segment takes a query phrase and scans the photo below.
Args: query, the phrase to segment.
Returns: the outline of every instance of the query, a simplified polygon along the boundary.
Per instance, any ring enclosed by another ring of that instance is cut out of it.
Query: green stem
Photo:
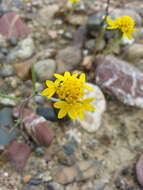
[[[6,94],[2,93],[0,93],[0,97],[4,98],[13,99],[17,99],[17,97],[15,96],[10,96]]]

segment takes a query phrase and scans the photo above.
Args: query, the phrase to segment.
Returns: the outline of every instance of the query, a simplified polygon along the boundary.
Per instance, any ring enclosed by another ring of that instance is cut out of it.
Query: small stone
[[[32,60],[29,60],[25,61],[21,63],[15,63],[14,65],[16,75],[17,74],[20,79],[26,79],[28,76],[30,71]]]
[[[47,60],[42,60],[36,63],[35,66],[35,72],[37,76],[40,81],[45,81],[52,78],[54,73],[55,73],[56,69],[56,62],[54,60],[50,59],[45,59]]]
[[[12,66],[10,65],[4,65],[1,69],[0,75],[3,77],[9,77],[13,75],[14,75],[14,71]]]
[[[81,26],[86,24],[84,23],[86,23],[88,18],[86,14],[83,15],[79,14],[73,15],[75,14],[68,14],[66,17],[66,21],[71,24],[74,25]]]
[[[77,163],[73,166],[71,167],[64,167],[60,166],[56,168],[54,168],[52,172],[53,180],[58,183],[61,184],[65,185],[76,181],[76,182],[85,180],[91,178],[97,173],[99,172],[99,165],[97,161],[93,160],[88,160],[90,161],[81,161]]]
[[[7,13],[0,17],[0,33],[6,37],[6,38],[17,37],[21,37],[26,36],[29,32],[28,28],[27,27],[23,22],[20,17],[20,16],[17,12],[13,12],[11,11]]]
[[[28,176],[24,176],[22,180],[24,184],[27,184],[30,180],[32,177],[31,175],[26,175]]]
[[[67,166],[73,166],[71,165],[75,164],[75,158],[74,154],[71,154],[67,156],[66,152],[62,149],[61,151],[60,149],[59,153],[58,151],[56,155],[58,159],[58,161],[59,163]]]
[[[57,69],[57,73],[60,73],[61,74],[65,72],[65,71],[69,71],[71,70],[79,64],[81,60],[81,50],[75,47],[71,46],[68,47],[59,51],[57,56],[56,57]]]
[[[78,48],[82,48],[84,43],[86,39],[87,31],[86,32],[86,27],[82,26],[80,26],[74,34],[73,37],[72,45]]]
[[[12,128],[14,124],[13,122],[12,113],[12,109],[10,108],[4,108],[0,110],[0,145],[5,145],[9,144],[9,142],[16,138],[17,132],[18,131],[14,130],[11,132],[10,131]]]
[[[85,56],[83,59],[82,65],[84,66],[86,70],[90,70],[92,66],[94,61],[94,57],[89,55],[90,56]]]
[[[52,129],[47,125],[52,123],[49,122],[48,124],[44,118],[33,113],[28,109],[24,109],[23,114],[23,121],[24,127],[30,137],[39,145],[45,146],[49,146],[51,143],[53,138],[53,134]],[[20,112],[20,107],[17,107],[13,109],[13,115],[15,118],[19,118]]]
[[[52,178],[49,171],[46,171],[43,176],[42,180],[43,182],[47,182],[52,180]]]
[[[38,95],[34,97],[35,102],[38,104],[43,105],[45,100],[45,97],[43,96],[38,96]]]
[[[38,156],[42,156],[46,153],[45,152],[41,147],[37,147],[35,150],[36,155]]]
[[[125,56],[125,59],[132,62],[136,64],[136,62],[137,62],[141,59],[143,59],[143,44],[139,44],[135,43],[131,45],[126,48],[124,54],[125,52],[124,58]]]
[[[2,54],[7,55],[8,53],[8,52],[7,48],[2,48],[1,51]]]
[[[98,128],[100,127],[102,119],[103,114],[106,109],[106,102],[103,94],[99,87],[90,83],[87,83],[87,85],[91,87],[91,88],[95,90],[94,91],[90,91],[86,89],[85,90],[85,94],[84,98],[87,98],[92,97],[96,99],[91,102],[91,103],[95,108],[95,110],[91,112],[92,111],[85,111],[85,118],[84,120],[80,120],[78,117],[77,120],[80,124],[81,126],[82,127],[87,131],[91,133],[97,131]]]
[[[62,185],[58,183],[51,181],[53,182],[49,182],[44,185],[45,189],[43,190],[65,190],[65,187]]]
[[[27,183],[30,185],[39,185],[41,183],[41,179],[29,179],[31,180]]]
[[[65,144],[63,147],[66,154],[69,155],[70,155],[75,151],[73,146],[69,144]]]
[[[9,41],[12,46],[16,46],[18,42],[18,41],[16,37],[13,37],[9,39]]]
[[[16,141],[13,141],[11,145],[8,148],[5,154],[6,158],[6,159],[10,161],[14,168],[20,172],[22,172],[25,166],[26,161],[29,156],[31,152],[31,151],[30,147],[26,144]]]
[[[136,165],[136,170],[137,180],[142,187],[143,185],[143,154],[142,154],[139,159]]]
[[[141,73],[138,69],[134,67],[130,64],[129,63],[116,58],[113,56],[109,55],[105,57],[98,56],[96,60],[97,64],[96,73],[96,82],[100,87],[111,95],[115,96],[117,99],[126,104],[129,105],[138,107],[143,108],[143,73]]]
[[[31,37],[27,37],[29,38],[26,38],[22,40],[18,43],[17,52],[17,58],[20,58],[18,59],[24,60],[30,58],[35,52],[35,47],[33,39]]]
[[[89,156],[86,152],[83,152],[82,155],[85,160],[88,160]]]
[[[88,32],[89,33],[94,30],[95,31],[100,30],[102,26],[104,19],[105,13],[106,15],[105,11],[101,11],[97,13],[90,16],[86,24]]]
[[[7,57],[7,62],[9,63],[13,63],[13,60],[14,62],[17,58],[17,50],[11,50],[7,56],[6,59]]]
[[[36,111],[38,115],[42,116],[46,119],[54,122],[58,121],[58,120],[57,116],[53,108],[45,107],[39,106],[41,107],[38,107]]]
[[[3,55],[0,51],[0,64],[3,63],[6,59],[5,55]]]
[[[85,48],[91,51],[93,51],[95,49],[96,45],[96,40],[92,39],[91,39],[87,41],[86,40],[85,47]]]
[[[0,98],[0,104],[6,106],[13,106],[11,107],[16,106],[16,101],[12,99],[1,97]],[[10,94],[10,96],[11,96],[11,95]]]

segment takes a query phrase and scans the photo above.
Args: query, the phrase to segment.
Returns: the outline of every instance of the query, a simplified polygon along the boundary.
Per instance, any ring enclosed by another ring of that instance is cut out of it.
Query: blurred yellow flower
[[[23,3],[29,2],[31,0],[22,0]]]
[[[106,21],[107,22],[109,26],[108,25],[107,29],[119,29],[122,33],[123,38],[126,37],[128,37],[129,40],[133,39],[132,38],[132,33],[133,33],[137,30],[134,27],[135,24],[133,20],[130,16],[122,16],[118,18],[115,19],[115,21],[112,21],[110,17],[111,16],[107,16]]]
[[[69,2],[73,4],[77,2],[80,2],[80,0],[69,0]]]
[[[57,74],[53,75],[57,78],[55,82],[50,81],[48,80],[47,79],[46,84],[48,87],[42,93],[42,95],[47,96],[49,98],[55,94],[58,96],[61,101],[54,103],[54,107],[60,109],[59,114],[58,112],[58,117],[59,119],[63,118],[67,113],[71,119],[76,120],[78,114],[80,119],[84,119],[84,112],[85,110],[89,111],[93,111],[95,108],[90,103],[95,99],[93,98],[89,98],[83,99],[84,97],[84,88],[88,88],[87,89],[92,91],[93,89],[89,86],[85,84],[85,74],[83,73],[79,76],[78,72],[72,75],[68,72],[65,72],[64,76]]]

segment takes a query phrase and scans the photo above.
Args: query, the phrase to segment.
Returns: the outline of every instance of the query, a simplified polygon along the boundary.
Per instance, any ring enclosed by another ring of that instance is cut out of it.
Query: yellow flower
[[[130,41],[132,38],[132,33],[133,33],[137,30],[134,27],[135,24],[133,20],[130,16],[122,16],[118,18],[115,19],[115,21],[112,21],[110,17],[108,15],[106,20],[109,26],[109,27],[106,28],[109,29],[118,29],[122,32],[123,36],[123,38],[126,37],[128,37]]]
[[[42,93],[42,95],[47,96],[49,98],[55,94],[58,96],[61,101],[54,103],[54,107],[60,109],[58,114],[58,118],[60,119],[67,115],[74,120],[76,119],[79,114],[80,119],[84,119],[84,110],[91,111],[95,110],[94,106],[90,105],[90,101],[91,102],[95,99],[93,98],[89,98],[83,99],[84,97],[84,88],[88,88],[87,89],[92,91],[93,89],[89,86],[85,84],[85,74],[83,73],[79,76],[78,72],[72,75],[68,72],[65,72],[64,76],[57,74],[53,75],[57,78],[55,82],[50,81],[48,80],[47,79],[46,84],[48,87]]]
[[[22,0],[23,3],[29,2],[31,0]]]
[[[80,2],[80,0],[69,0],[69,2],[73,4],[77,2]]]
[[[57,79],[55,82],[48,80],[46,80],[46,84],[48,88],[45,89],[41,94],[44,96],[48,96],[48,98],[51,98],[55,93],[56,92],[59,85],[59,81]]]

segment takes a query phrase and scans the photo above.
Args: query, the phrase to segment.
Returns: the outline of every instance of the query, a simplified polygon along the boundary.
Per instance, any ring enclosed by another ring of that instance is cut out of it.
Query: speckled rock
[[[35,51],[35,47],[33,39],[30,37],[28,37],[22,40],[18,43],[17,52],[17,58],[21,59],[22,60],[30,58],[34,53]]]
[[[104,90],[110,94],[114,96],[119,100],[128,105],[134,106],[138,107],[143,108],[143,73],[142,73],[137,69],[133,66],[129,64],[129,63],[116,58],[110,55],[105,57],[99,56],[98,56],[96,60],[97,64],[96,73],[96,83]]]
[[[42,60],[36,63],[35,66],[35,72],[37,76],[40,81],[44,81],[52,78],[54,73],[55,73],[56,69],[56,62],[54,60],[50,59],[45,59],[47,60]]]
[[[21,37],[25,36],[29,33],[29,29],[27,27],[23,22],[20,17],[20,15],[16,12],[11,12],[13,11],[9,12],[5,14],[1,17],[0,18],[0,33],[6,37],[6,38],[17,37]]]
[[[8,77],[14,75],[14,70],[12,66],[10,65],[5,65],[1,68],[0,75],[3,77]]]
[[[86,84],[90,86],[90,87],[94,89],[94,91],[89,91],[85,89],[85,96],[83,97],[87,98],[90,97],[94,97],[95,99],[91,104],[96,108],[93,112],[89,111],[85,111],[85,118],[84,120],[80,120],[78,117],[77,121],[80,123],[81,127],[82,127],[87,131],[92,133],[93,132],[94,132],[100,127],[102,119],[103,114],[106,109],[106,101],[104,96],[102,92],[99,87],[90,83],[88,83]]]
[[[66,21],[71,24],[74,25],[78,25],[76,26],[80,25],[81,27],[81,25],[85,25],[86,22],[88,18],[86,14],[75,14],[77,15],[73,14],[68,14],[66,18]]]
[[[88,160],[90,161],[81,161],[75,164],[74,166],[70,167],[64,167],[60,166],[56,168],[55,167],[52,171],[53,180],[58,183],[63,184],[68,184],[75,181],[80,181],[88,179],[92,177],[97,173],[99,172],[99,165],[98,161],[92,160]]]
[[[46,121],[43,117],[39,116],[32,112],[28,109],[24,109],[23,117],[23,121],[24,127],[27,132],[28,135],[39,145],[45,146],[49,146],[51,143],[53,138],[53,134],[52,129],[48,126],[48,122],[46,122]],[[20,107],[17,107],[13,109],[13,115],[15,118],[19,118],[20,112]]]
[[[57,57],[56,55],[57,69],[57,73],[61,73],[59,74],[66,72],[64,71],[69,71],[71,70],[80,63],[81,59],[81,51],[80,49],[73,46],[70,46],[66,48],[59,51]]]
[[[20,172],[22,172],[24,168],[26,161],[31,152],[31,150],[29,146],[29,145],[16,141],[13,141],[11,145],[8,148],[5,154],[6,155],[6,159],[10,161],[14,168]]]

